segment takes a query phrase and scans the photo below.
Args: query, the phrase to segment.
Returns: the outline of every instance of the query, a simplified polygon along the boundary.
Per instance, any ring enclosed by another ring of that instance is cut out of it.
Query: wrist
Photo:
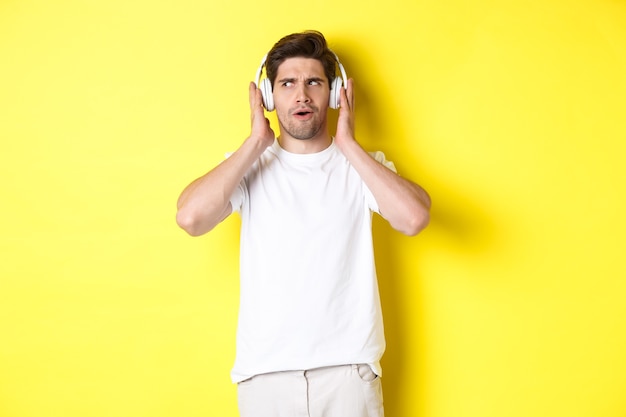
[[[350,148],[355,147],[353,146],[360,147],[360,146],[353,136],[347,136],[337,135],[334,140],[337,147],[339,147],[344,153],[350,151]]]
[[[265,150],[265,149],[273,144],[276,139],[272,136],[262,136],[250,135],[245,142],[261,150]]]

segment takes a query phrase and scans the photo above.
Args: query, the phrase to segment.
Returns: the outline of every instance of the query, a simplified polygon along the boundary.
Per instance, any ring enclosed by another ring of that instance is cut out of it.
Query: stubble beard
[[[277,117],[282,130],[295,139],[300,140],[309,140],[317,136],[324,124],[319,119],[317,109],[314,109],[314,115],[310,120],[304,121],[299,121],[291,118],[290,113],[284,118],[287,120],[281,120],[283,117]]]

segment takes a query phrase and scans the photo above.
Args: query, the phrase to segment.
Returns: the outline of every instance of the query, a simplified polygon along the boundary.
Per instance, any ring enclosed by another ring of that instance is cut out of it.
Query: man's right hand
[[[275,134],[271,128],[269,119],[265,117],[261,90],[257,87],[255,83],[251,81],[249,88],[249,95],[251,115],[251,130],[250,139],[259,141],[259,143],[264,145],[264,148],[272,145],[275,139]]]

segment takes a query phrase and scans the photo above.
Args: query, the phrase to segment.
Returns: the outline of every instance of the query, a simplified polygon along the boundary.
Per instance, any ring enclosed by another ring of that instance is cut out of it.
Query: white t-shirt
[[[323,151],[313,154],[295,154],[284,151],[276,140],[251,167],[230,200],[234,211],[241,214],[240,289],[240,302],[236,357],[231,375],[233,382],[239,382],[258,374],[290,370],[304,370],[327,366],[361,363],[368,363],[378,375],[382,374],[379,362],[385,348],[382,316],[375,268],[371,230],[372,212],[378,212],[378,206],[372,194],[348,161],[333,143]],[[384,154],[377,152],[371,156],[395,171],[392,163],[385,160]]]

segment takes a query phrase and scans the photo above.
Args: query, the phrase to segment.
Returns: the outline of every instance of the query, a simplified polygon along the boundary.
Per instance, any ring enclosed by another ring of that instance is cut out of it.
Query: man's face
[[[303,140],[313,139],[319,136],[327,134],[326,129],[326,120],[330,91],[330,87],[321,62],[315,59],[298,57],[286,59],[278,68],[273,90],[273,97],[279,123],[281,127],[281,135],[288,135],[296,139]]]

